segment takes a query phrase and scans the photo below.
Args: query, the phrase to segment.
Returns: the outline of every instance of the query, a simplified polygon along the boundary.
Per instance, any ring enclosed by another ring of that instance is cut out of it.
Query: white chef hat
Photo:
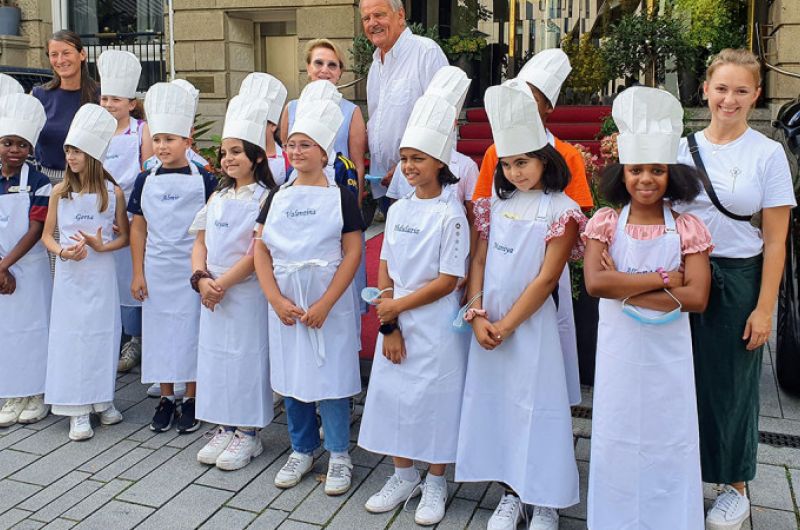
[[[619,130],[619,135],[617,139],[620,164],[676,164],[679,143],[683,128],[683,110],[679,101],[669,92],[654,88],[636,86],[626,89],[615,98],[612,109],[612,116]]]
[[[270,108],[268,117],[268,121],[276,125],[279,121],[287,95],[287,89],[278,79],[269,74],[261,72],[252,72],[245,77],[240,87],[239,95],[248,95],[266,100]]]
[[[331,100],[318,100],[305,102],[298,101],[295,120],[292,128],[288,136],[300,133],[307,135],[319,145],[328,155],[330,164],[332,160],[331,154],[336,155],[332,151],[337,133],[344,119],[339,106]]]
[[[547,144],[547,136],[539,115],[536,103],[530,94],[513,86],[502,85],[490,87],[485,94],[485,102],[486,110],[491,127],[498,157],[512,156],[539,150]]]
[[[264,100],[238,95],[231,99],[227,110],[222,134],[222,138],[236,138],[249,142],[266,150],[266,126],[269,107]]]
[[[456,115],[459,114],[464,103],[471,81],[463,70],[457,67],[448,65],[441,68],[436,72],[424,93],[427,95],[434,95],[444,99],[456,109]]]
[[[65,146],[71,146],[79,149],[96,160],[102,160],[117,127],[117,121],[108,111],[96,104],[88,103],[80,107],[74,117],[64,143]]]
[[[148,90],[145,99],[145,110],[148,120],[148,125],[152,136],[159,134],[171,134],[187,138],[191,137],[191,133],[194,120],[194,102],[188,91],[174,83],[156,83]]]
[[[186,80],[182,79],[174,79],[171,83],[182,88],[190,94],[192,98],[194,106],[194,113],[196,114],[199,102],[200,92],[193,84]]]
[[[316,80],[306,85],[300,94],[299,101],[324,100],[330,100],[336,104],[339,104],[342,98],[342,94],[338,90],[334,84],[328,80]]]
[[[18,136],[28,141],[31,145],[35,145],[47,119],[44,108],[40,101],[33,96],[21,93],[15,93],[0,97],[0,137],[11,136]]]
[[[97,60],[97,66],[100,78],[101,95],[121,97],[131,99],[135,98],[142,68],[140,61],[133,53],[114,49],[103,51]]]
[[[455,107],[442,97],[426,93],[416,101],[407,124],[405,131],[400,143],[400,148],[413,148],[423,152],[445,164],[449,164],[453,147],[454,135],[451,134],[453,130],[453,124],[457,116]]]
[[[9,75],[0,73],[0,96],[19,93],[20,94],[24,93],[24,89],[20,83],[15,79]]]
[[[531,84],[541,91],[555,109],[561,86],[572,70],[568,56],[559,48],[541,50],[527,62],[518,73],[517,78]]]

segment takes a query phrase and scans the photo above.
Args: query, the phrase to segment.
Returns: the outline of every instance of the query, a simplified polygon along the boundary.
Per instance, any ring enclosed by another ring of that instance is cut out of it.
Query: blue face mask
[[[375,305],[375,303],[381,296],[384,292],[393,291],[391,287],[381,290],[375,287],[364,287],[361,292],[361,298],[366,302],[371,305]]]
[[[678,304],[677,308],[671,311],[655,317],[647,317],[634,306],[627,305],[628,298],[625,298],[622,302],[622,312],[640,323],[652,325],[663,325],[677,320],[681,316],[682,304],[669,290],[665,289],[663,290]]]
[[[458,310],[452,324],[455,331],[466,333],[472,331],[471,324],[465,320],[465,314],[474,301],[483,295],[482,291],[471,298],[467,303]]]

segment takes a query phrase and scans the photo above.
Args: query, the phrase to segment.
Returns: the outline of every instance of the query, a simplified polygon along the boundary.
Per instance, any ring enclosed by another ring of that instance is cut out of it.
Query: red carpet
[[[379,324],[375,310],[370,306],[369,310],[366,314],[362,315],[362,324],[361,337],[362,349],[360,353],[360,359],[372,359],[374,355],[374,350],[377,338]],[[377,286],[378,277],[379,259],[383,238],[383,233],[367,241],[366,246],[366,262],[367,284],[370,286]]]

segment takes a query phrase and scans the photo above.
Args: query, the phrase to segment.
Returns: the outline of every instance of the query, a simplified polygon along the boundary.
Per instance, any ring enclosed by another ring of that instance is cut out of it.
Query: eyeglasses
[[[298,143],[290,142],[286,144],[285,149],[288,151],[304,152],[319,145],[315,143],[305,142]]]
[[[326,66],[331,70],[335,70],[340,68],[340,67],[339,63],[333,61],[325,63],[324,61],[317,59],[318,60],[314,60],[312,64],[317,68],[323,68],[321,67]]]

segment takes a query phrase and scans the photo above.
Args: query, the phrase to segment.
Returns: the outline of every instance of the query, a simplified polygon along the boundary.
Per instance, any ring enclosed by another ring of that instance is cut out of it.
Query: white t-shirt
[[[714,189],[722,205],[732,213],[743,215],[751,215],[765,208],[796,205],[789,165],[782,145],[749,128],[741,137],[730,143],[722,145],[712,144],[701,131],[695,134],[701,156]],[[746,221],[737,221],[726,216],[715,207],[703,189],[696,199],[690,203],[676,203],[673,208],[677,213],[692,213],[704,222],[710,231],[715,247],[711,254],[715,257],[746,258],[760,254],[763,249],[762,232]],[[695,167],[687,141],[684,137],[679,146],[678,162]]]
[[[478,177],[479,173],[479,169],[476,163],[469,157],[453,150],[450,162],[448,166],[450,170],[459,180],[456,191],[457,200],[462,204],[466,201],[471,201]],[[399,199],[405,197],[413,191],[414,187],[410,185],[401,170],[402,164],[398,163],[389,186],[386,196],[392,199]]]

